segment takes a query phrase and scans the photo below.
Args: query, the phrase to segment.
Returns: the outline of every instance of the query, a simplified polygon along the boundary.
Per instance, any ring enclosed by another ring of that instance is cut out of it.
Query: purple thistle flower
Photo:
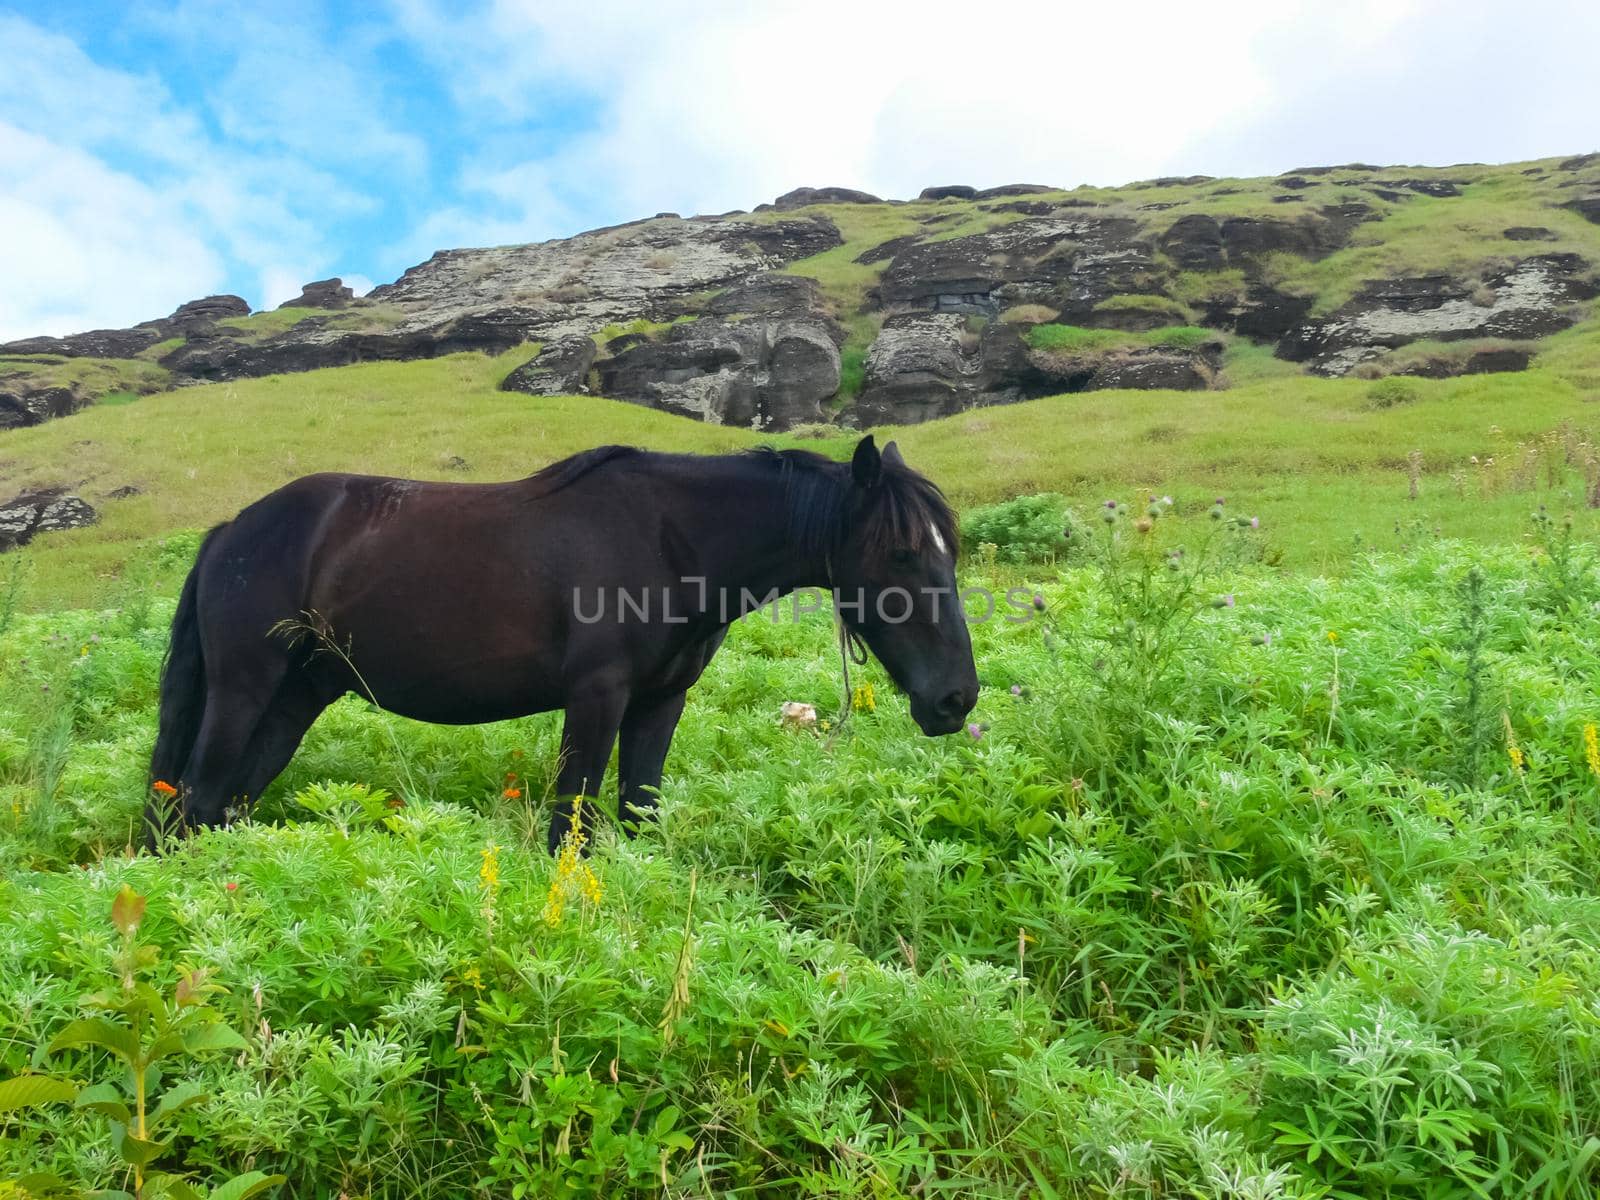
[[[1249,523],[1251,528],[1260,528],[1260,521],[1258,516],[1252,516]]]
[[[1020,684],[1013,684],[1010,690],[1012,695],[1020,697],[1022,694],[1022,688]]]
[[[977,723],[969,723],[966,728],[968,733],[975,742],[981,740],[983,732],[983,727]]]

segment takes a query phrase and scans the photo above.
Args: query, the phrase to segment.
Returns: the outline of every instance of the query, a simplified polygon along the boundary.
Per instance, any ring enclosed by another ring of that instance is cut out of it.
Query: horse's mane
[[[810,554],[826,557],[843,541],[853,520],[861,523],[867,549],[878,554],[901,548],[919,552],[934,535],[951,551],[959,544],[955,517],[941,490],[931,480],[902,465],[882,462],[880,483],[862,509],[854,510],[849,466],[807,450],[760,447],[730,456],[664,455],[622,445],[606,445],[584,451],[544,468],[529,479],[531,498],[542,498],[563,490],[599,469],[620,460],[676,460],[688,464],[748,461],[778,470],[783,484],[788,537],[795,545]]]
[[[861,522],[865,546],[876,554],[898,549],[918,551],[935,535],[952,554],[958,543],[956,518],[941,490],[930,480],[905,466],[882,462],[881,481],[862,510],[851,512],[850,467],[809,451],[762,447],[746,452],[745,456],[776,465],[784,482],[788,530],[791,541],[809,553],[827,556],[844,538],[852,520]]]

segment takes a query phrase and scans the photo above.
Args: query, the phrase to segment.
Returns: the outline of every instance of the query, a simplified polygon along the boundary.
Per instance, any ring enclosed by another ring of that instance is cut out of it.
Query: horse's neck
[[[790,542],[784,484],[776,471],[753,470],[724,477],[719,471],[690,487],[691,502],[683,524],[710,595],[722,591],[736,598],[743,591],[762,597],[775,591],[782,595],[801,587],[828,585],[828,564]]]

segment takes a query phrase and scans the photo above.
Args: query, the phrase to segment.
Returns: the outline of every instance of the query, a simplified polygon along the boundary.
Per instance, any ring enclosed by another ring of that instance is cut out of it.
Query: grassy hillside
[[[1503,541],[1517,538],[1537,503],[1575,511],[1585,531],[1596,527],[1583,498],[1599,467],[1593,461],[1600,432],[1600,335],[1592,325],[1551,339],[1532,371],[1444,380],[1335,381],[1275,374],[1264,351],[1236,354],[1229,368],[1245,381],[1230,390],[1198,393],[1096,392],[977,410],[942,421],[886,432],[963,507],[1033,491],[1060,491],[1085,505],[1138,488],[1173,495],[1188,512],[1199,512],[1219,493],[1260,513],[1285,564],[1335,568],[1359,544],[1386,546],[1437,534]],[[588,446],[616,441],[678,451],[724,452],[774,439],[590,397],[539,398],[498,392],[495,385],[527,352],[491,358],[468,354],[421,362],[366,365],[190,388],[84,413],[0,438],[4,491],[68,484],[102,509],[103,521],[93,528],[39,538],[28,550],[22,602],[31,607],[103,603],[124,588],[171,590],[177,577],[159,562],[158,543],[168,533],[205,527],[290,479],[324,469],[468,480],[514,479]],[[843,457],[856,436],[841,430],[803,444]],[[1408,454],[1421,452],[1419,499],[1409,501]],[[110,501],[105,494],[132,484],[140,494]]]

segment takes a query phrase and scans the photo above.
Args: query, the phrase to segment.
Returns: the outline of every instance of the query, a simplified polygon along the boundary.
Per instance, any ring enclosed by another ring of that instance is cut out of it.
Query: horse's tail
[[[152,788],[159,783],[166,786],[155,789],[166,797],[174,796],[164,788],[174,788],[191,755],[203,716],[207,691],[198,610],[198,579],[208,546],[225,526],[214,527],[203,540],[191,571],[186,579],[172,623],[170,642],[161,675],[158,723],[158,732],[151,760],[149,782]],[[163,826],[173,823],[161,820]]]

